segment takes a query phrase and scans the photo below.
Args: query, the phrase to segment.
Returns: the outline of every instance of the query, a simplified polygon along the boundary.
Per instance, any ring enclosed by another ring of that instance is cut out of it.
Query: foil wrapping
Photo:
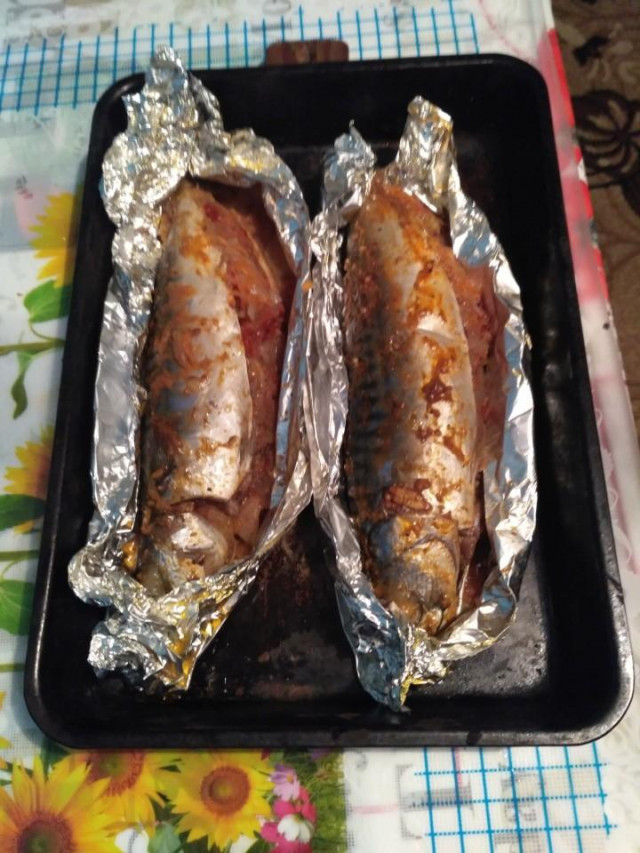
[[[70,587],[83,601],[107,608],[107,617],[94,628],[87,659],[98,673],[120,669],[136,687],[188,689],[195,662],[216,634],[236,603],[256,578],[261,558],[280,539],[312,497],[302,403],[305,338],[309,267],[309,215],[297,179],[268,142],[248,130],[226,132],[217,98],[186,70],[170,48],[160,48],[152,60],[142,92],[124,97],[128,129],[117,137],[104,158],[101,192],[107,213],[117,229],[112,245],[113,273],[105,300],[94,401],[95,419],[91,476],[94,506],[87,544],[69,563]],[[153,597],[123,566],[123,548],[134,532],[138,512],[140,426],[145,394],[141,381],[141,357],[146,337],[161,246],[157,237],[163,203],[186,175],[240,186],[260,184],[265,208],[273,220],[297,278],[283,368],[276,440],[276,468],[270,513],[251,556],[201,580],[189,581],[161,597]]]
[[[495,643],[511,625],[517,611],[517,582],[525,565],[535,527],[537,495],[533,437],[533,398],[528,376],[530,344],[523,321],[520,292],[503,251],[484,214],[462,190],[456,160],[451,117],[419,96],[411,102],[395,161],[387,167],[387,177],[448,221],[454,254],[469,266],[484,266],[490,271],[495,294],[509,312],[503,335],[507,360],[506,407],[501,458],[483,470],[486,523],[497,564],[485,581],[477,606],[464,612],[434,637],[387,610],[376,596],[362,566],[359,541],[344,500],[342,447],[348,415],[349,383],[343,352],[343,310],[342,249],[349,223],[368,194],[376,166],[374,153],[354,127],[338,139],[325,162],[323,209],[312,223],[313,284],[311,329],[306,351],[305,411],[311,454],[311,469],[316,512],[335,549],[335,585],[342,622],[354,653],[360,682],[375,699],[398,711],[403,707],[410,685],[432,683],[444,677],[453,662],[474,655]]]

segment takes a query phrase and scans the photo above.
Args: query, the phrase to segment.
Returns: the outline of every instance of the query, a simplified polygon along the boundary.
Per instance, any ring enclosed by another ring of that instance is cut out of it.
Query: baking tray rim
[[[518,729],[479,731],[449,729],[406,730],[396,727],[383,730],[360,730],[356,728],[340,731],[301,729],[284,732],[256,727],[238,733],[235,739],[226,728],[197,733],[197,746],[338,746],[445,746],[468,745],[506,746],[531,745],[578,745],[596,740],[615,727],[627,711],[634,693],[634,669],[599,442],[588,441],[591,428],[598,437],[590,385],[585,391],[579,390],[581,413],[587,418],[585,442],[591,463],[589,473],[593,487],[612,623],[616,656],[619,666],[619,687],[613,700],[597,722],[574,728],[531,732]],[[59,474],[49,482],[35,586],[24,678],[24,696],[29,713],[43,732],[54,741],[73,748],[96,747],[96,738],[85,740],[50,715],[40,691],[39,674],[44,624],[51,599],[51,584],[58,528],[62,510],[60,497],[69,446],[63,423],[66,415],[64,379],[69,372],[70,340],[76,293],[74,287],[63,356],[51,466]],[[432,56],[319,63],[304,65],[257,67],[232,69],[192,69],[195,77],[234,75],[238,72],[255,77],[265,73],[319,74],[324,68],[349,74],[388,69],[445,68],[463,66],[502,65],[513,74],[525,78],[543,109],[551,115],[547,86],[540,72],[524,60],[502,53]],[[104,115],[111,109],[116,99],[139,90],[144,82],[144,74],[139,72],[119,79],[104,91],[94,108],[89,139],[87,169]],[[570,319],[580,332],[574,343],[574,356],[589,377],[577,295],[566,304]],[[158,747],[158,732],[152,731],[147,735],[134,735],[130,743],[125,731],[117,742],[118,747]],[[90,207],[89,188],[84,184],[77,247],[84,245],[88,222],[85,209]],[[166,745],[189,748],[189,733],[171,735]],[[576,282],[570,253],[563,259],[569,277]],[[566,229],[566,217],[561,190],[559,209]],[[75,282],[81,262],[81,254],[78,250],[74,275]]]

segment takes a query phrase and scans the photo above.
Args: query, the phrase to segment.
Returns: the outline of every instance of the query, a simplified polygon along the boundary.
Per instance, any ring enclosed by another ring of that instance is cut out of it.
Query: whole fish
[[[364,565],[383,604],[433,635],[459,615],[470,593],[463,588],[484,529],[480,472],[487,461],[498,453],[504,404],[499,346],[501,317],[489,286],[461,265],[445,242],[444,223],[421,202],[390,182],[382,171],[375,175],[370,193],[350,226],[345,271],[345,354],[349,378],[349,414],[345,444],[348,502],[360,536]]]
[[[144,356],[144,379],[147,395],[143,424],[141,521],[139,541],[129,559],[138,578],[152,593],[161,594],[188,580],[203,577],[251,553],[269,506],[274,473],[276,416],[287,320],[294,278],[257,191],[200,185],[183,180],[164,210],[160,231],[164,251],[157,279],[150,330]]]

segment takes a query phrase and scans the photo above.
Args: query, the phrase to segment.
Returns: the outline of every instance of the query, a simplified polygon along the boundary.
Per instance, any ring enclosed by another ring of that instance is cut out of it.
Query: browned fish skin
[[[166,207],[159,232],[166,249],[159,272],[152,321],[145,356],[145,381],[148,391],[144,425],[144,485],[141,526],[142,546],[136,576],[154,593],[163,593],[185,581],[202,577],[249,553],[255,544],[263,517],[269,506],[274,474],[277,407],[288,314],[295,282],[272,223],[264,209],[259,188],[239,189],[183,181]],[[227,340],[229,345],[215,344],[215,340]]]
[[[482,531],[481,491],[477,486],[478,472],[498,451],[504,407],[497,343],[505,320],[496,307],[490,279],[467,272],[445,244],[443,222],[416,199],[385,181],[382,171],[375,176],[371,192],[350,228],[345,277],[345,352],[350,384],[350,397],[345,466],[349,503],[360,537],[365,567],[383,604],[400,611],[410,622],[436,634],[460,612],[461,586]]]

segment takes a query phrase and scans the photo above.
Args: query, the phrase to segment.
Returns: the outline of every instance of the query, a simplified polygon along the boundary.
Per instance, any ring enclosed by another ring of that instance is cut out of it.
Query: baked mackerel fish
[[[309,457],[303,418],[301,354],[305,345],[309,287],[309,216],[300,185],[271,143],[248,128],[226,129],[219,101],[168,47],[159,47],[151,61],[141,90],[123,97],[128,127],[115,137],[103,160],[101,196],[115,231],[112,246],[113,273],[105,294],[94,397],[95,413],[90,473],[94,508],[85,545],[70,559],[68,575],[71,588],[84,601],[107,609],[106,617],[94,627],[87,658],[98,674],[117,670],[139,689],[187,690],[197,661],[257,577],[263,559],[291,527],[310,499]]]
[[[521,295],[503,250],[483,213],[463,190],[457,166],[451,118],[436,105],[417,95],[410,103],[394,161],[380,169],[373,149],[354,127],[338,138],[325,160],[322,209],[311,225],[313,263],[312,320],[306,356],[307,434],[309,438],[315,511],[332,543],[336,560],[330,560],[342,624],[354,654],[359,680],[374,699],[400,711],[412,689],[443,679],[453,664],[489,648],[503,636],[516,615],[518,590],[535,528],[537,496],[533,431],[533,398],[528,375],[530,344],[523,320]]]
[[[144,381],[147,391],[143,425],[143,476],[140,530],[130,567],[149,592],[161,595],[187,581],[205,577],[251,553],[269,506],[274,476],[277,409],[287,322],[295,280],[257,191],[183,180],[164,210],[160,228],[163,253],[159,268],[150,331],[144,357]]]
[[[349,413],[345,443],[348,501],[361,543],[364,566],[382,603],[431,635],[445,628],[477,596],[479,580],[486,576],[488,552],[483,510],[481,470],[499,455],[505,403],[502,337],[506,312],[498,307],[489,279],[460,264],[446,242],[445,221],[379,171],[349,230],[344,282],[344,341],[349,383]]]

